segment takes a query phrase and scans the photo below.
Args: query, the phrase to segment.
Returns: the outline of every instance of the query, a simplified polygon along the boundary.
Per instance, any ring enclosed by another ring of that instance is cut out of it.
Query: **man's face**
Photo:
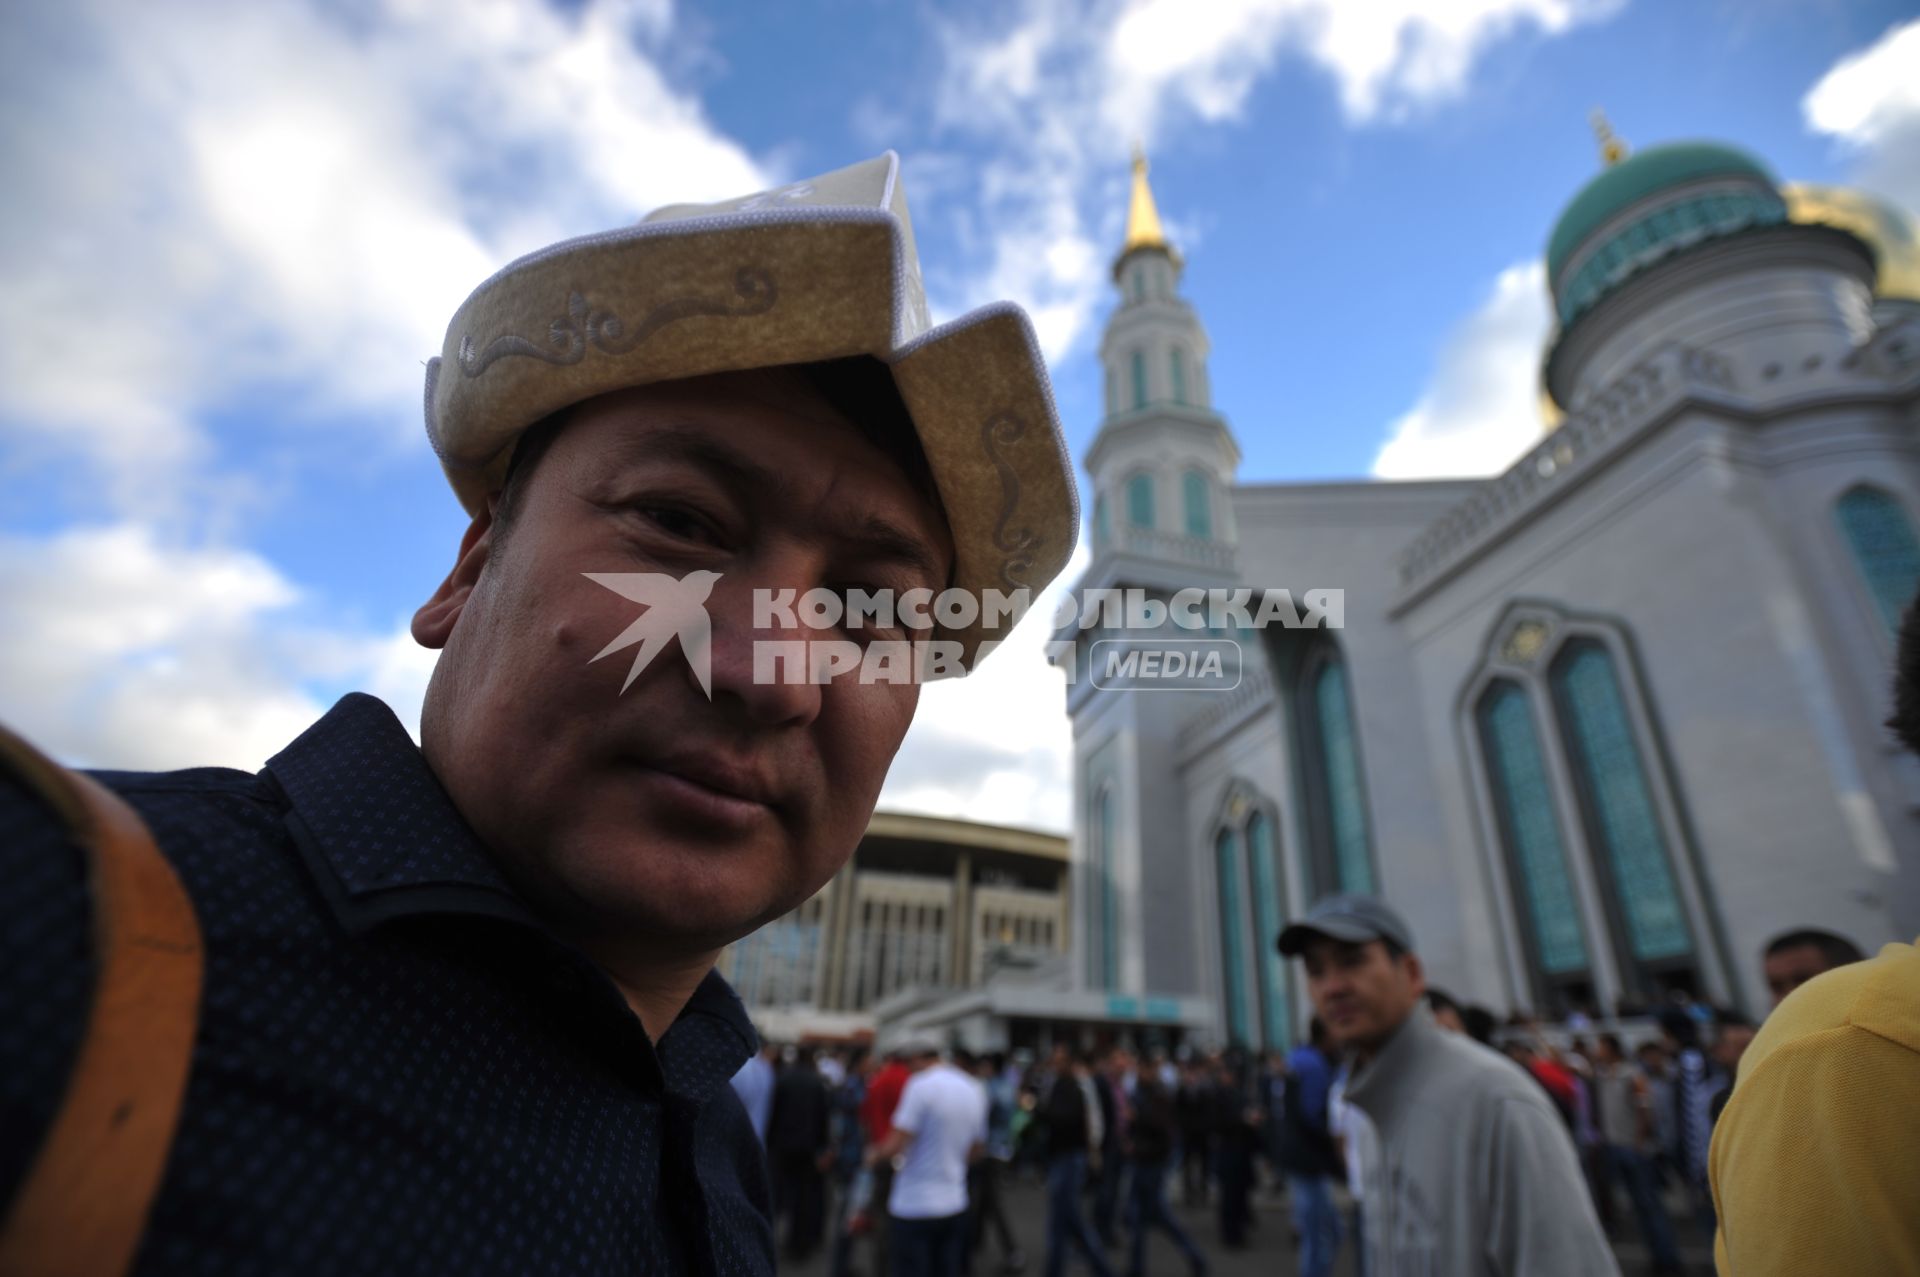
[[[1307,944],[1303,954],[1310,999],[1335,1044],[1343,1049],[1374,1050],[1404,1022],[1424,992],[1424,977],[1418,958],[1410,953],[1392,957],[1383,942],[1352,943],[1315,935]]]
[[[611,394],[578,405],[526,482],[503,543],[489,511],[475,519],[456,570],[414,621],[417,638],[444,649],[427,696],[421,727],[426,756],[461,812],[535,906],[571,934],[635,951],[688,956],[715,949],[795,907],[821,887],[854,851],[918,701],[916,685],[860,682],[853,673],[827,685],[755,682],[755,640],[913,638],[912,634],[755,627],[755,591],[944,588],[954,552],[943,518],[882,452],[791,371],[709,377]],[[679,580],[696,572],[719,573],[704,604],[711,628],[711,701],[703,692],[678,641],[667,645],[623,692],[635,647],[592,660],[644,610],[584,573],[656,573]]]
[[[1820,946],[1809,944],[1795,946],[1766,956],[1763,960],[1763,971],[1772,999],[1772,1005],[1776,1006],[1801,985],[1832,968]]]
[[[1711,1052],[1715,1061],[1730,1073],[1736,1071],[1740,1060],[1755,1036],[1755,1029],[1746,1025],[1731,1025],[1722,1027],[1717,1036]]]

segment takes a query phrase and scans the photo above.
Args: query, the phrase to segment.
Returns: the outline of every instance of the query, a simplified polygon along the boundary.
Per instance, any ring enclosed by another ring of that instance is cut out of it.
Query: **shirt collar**
[[[390,708],[373,696],[352,692],[269,762],[266,770],[288,798],[287,826],[333,912],[349,930],[360,931],[392,918],[421,914],[469,913],[538,925],[465,821]]]
[[[1352,1072],[1346,1092],[1347,1100],[1375,1117],[1388,1105],[1409,1075],[1418,1073],[1421,1056],[1435,1043],[1440,1030],[1423,998],[1398,1028],[1394,1030],[1371,1060]]]
[[[749,1060],[757,1056],[762,1044],[741,999],[717,969],[709,971],[663,1038],[662,1059],[669,1082],[675,1089],[703,1100],[727,1082]],[[692,1037],[679,1031],[694,1017],[705,1017],[732,1031],[732,1040],[706,1033]]]
[[[506,880],[428,766],[423,755],[389,707],[373,696],[353,692],[267,763],[267,771],[288,798],[286,825],[335,917],[350,931],[362,931],[392,919],[433,914],[464,914],[494,917],[546,931]],[[759,1040],[746,1009],[728,982],[715,970],[708,973],[675,1023],[700,1015],[730,1028],[739,1040],[719,1048],[712,1062],[723,1082],[738,1067],[739,1057],[759,1050]],[[689,1066],[688,1086],[703,1070]]]

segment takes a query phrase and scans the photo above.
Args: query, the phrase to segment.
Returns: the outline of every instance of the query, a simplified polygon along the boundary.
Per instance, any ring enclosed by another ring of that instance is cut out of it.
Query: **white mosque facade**
[[[1676,987],[1756,1014],[1767,1005],[1758,965],[1765,939],[1794,926],[1821,926],[1871,948],[1920,933],[1920,764],[1885,732],[1896,622],[1920,572],[1920,298],[1909,219],[1844,192],[1782,190],[1759,162],[1726,146],[1681,143],[1618,157],[1571,202],[1552,234],[1547,267],[1557,323],[1542,369],[1558,422],[1501,475],[1460,481],[1245,482],[1226,406],[1210,399],[1205,329],[1179,290],[1180,259],[1163,234],[1141,164],[1115,280],[1121,295],[1103,340],[1108,412],[1089,451],[1094,555],[1078,589],[1138,588],[1165,599],[1182,588],[1345,590],[1342,628],[1246,631],[1236,687],[1197,694],[1096,685],[1091,643],[1145,639],[1067,628],[1055,634],[1075,743],[1071,963],[1075,987],[1123,1000],[1188,997],[1215,1008],[1214,1039],[1281,1046],[1306,1019],[1301,973],[1272,950],[1282,922],[1331,890],[1375,891],[1409,917],[1432,980],[1467,1001],[1546,1014],[1650,1005]]]

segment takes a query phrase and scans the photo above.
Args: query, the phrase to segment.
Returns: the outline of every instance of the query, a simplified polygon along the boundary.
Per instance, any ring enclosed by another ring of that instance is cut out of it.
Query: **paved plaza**
[[[1173,1204],[1174,1213],[1209,1257],[1214,1277],[1292,1277],[1297,1273],[1289,1215],[1283,1202],[1261,1191],[1254,1198],[1254,1224],[1247,1249],[1232,1252],[1219,1244],[1216,1218],[1212,1211]],[[1026,1274],[1043,1277],[1045,1252],[1045,1199],[1043,1186],[1029,1178],[1007,1183],[1003,1192],[1012,1229],[1026,1256]],[[1625,1277],[1640,1277],[1653,1271],[1646,1250],[1638,1244],[1624,1197],[1613,1242]],[[1712,1274],[1711,1238],[1704,1228],[1675,1221],[1688,1274]],[[1185,1277],[1185,1265],[1164,1235],[1155,1234],[1148,1249],[1147,1270],[1149,1277]],[[824,1254],[802,1265],[781,1262],[782,1277],[823,1277],[828,1272]],[[1351,1239],[1344,1242],[1335,1277],[1356,1277]],[[999,1253],[992,1245],[974,1271],[977,1277],[990,1277],[999,1271]],[[885,1277],[872,1271],[872,1260],[865,1249],[857,1250],[853,1272],[860,1277]],[[1125,1244],[1108,1254],[1117,1275],[1126,1277],[1127,1251]],[[1088,1273],[1085,1263],[1077,1260],[1068,1264],[1068,1273]]]

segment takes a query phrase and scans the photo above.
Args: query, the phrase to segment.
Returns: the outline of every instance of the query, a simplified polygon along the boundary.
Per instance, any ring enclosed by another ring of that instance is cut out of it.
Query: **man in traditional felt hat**
[[[1040,589],[1068,560],[1078,523],[1073,478],[1029,322],[1006,304],[930,329],[897,158],[893,154],[729,204],[661,209],[638,226],[560,243],[510,264],[458,309],[427,376],[427,431],[470,520],[450,573],[413,618],[416,640],[442,652],[423,706],[420,748],[379,700],[350,695],[255,775],[213,770],[101,777],[143,817],[198,911],[207,953],[203,1005],[182,1113],[135,1265],[158,1270],[753,1274],[773,1271],[762,1154],[728,1080],[757,1044],[740,1002],[712,968],[720,948],[804,902],[852,855],[918,702],[917,680],[864,654],[903,641],[934,655],[912,673],[967,671],[1018,617],[1016,609],[926,607],[926,600]],[[0,1163],[0,1201],[13,1196],[78,1055],[87,1000],[87,892],[79,875],[57,873],[60,821],[19,786],[0,779],[7,923],[33,921],[35,940],[5,964],[0,1089],[11,1139]],[[793,607],[817,590],[899,600],[896,609]]]

